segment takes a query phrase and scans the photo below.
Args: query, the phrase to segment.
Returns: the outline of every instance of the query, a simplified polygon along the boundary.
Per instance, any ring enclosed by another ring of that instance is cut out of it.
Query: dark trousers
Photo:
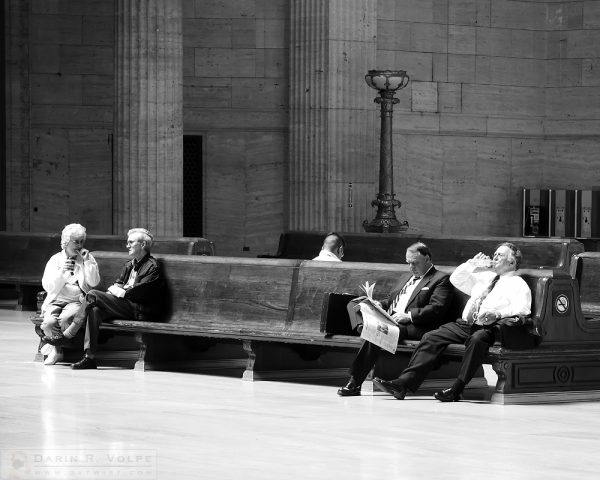
[[[458,377],[466,386],[482,364],[489,347],[493,345],[499,332],[497,328],[485,329],[477,325],[471,326],[461,323],[447,323],[439,328],[424,334],[420,343],[413,353],[408,366],[394,382],[403,386],[413,392],[418,389],[447,347],[451,343],[465,344],[465,351]],[[512,335],[525,337],[529,335],[523,327],[519,326],[508,327],[512,331]]]
[[[108,293],[97,290],[91,290],[86,296],[86,300],[88,304],[86,311],[87,318],[84,344],[84,348],[87,355],[91,357],[95,356],[97,351],[99,328],[103,320],[114,318],[131,319],[135,319],[135,304],[127,299],[116,297]]]
[[[365,341],[361,347],[349,370],[350,375],[352,376],[357,385],[361,385],[375,364],[382,350],[381,348],[367,341]],[[413,324],[399,325],[400,332],[399,341],[406,339],[412,339],[417,340],[421,338],[426,331],[414,326]],[[351,301],[348,305],[348,311],[353,328],[362,323],[362,319],[359,308],[357,309],[358,302]]]

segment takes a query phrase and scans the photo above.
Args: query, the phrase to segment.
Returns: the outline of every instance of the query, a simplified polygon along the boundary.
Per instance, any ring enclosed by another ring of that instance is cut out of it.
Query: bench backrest
[[[156,257],[161,263],[168,281],[171,300],[171,316],[166,320],[173,325],[198,325],[204,331],[219,331],[228,330],[232,332],[254,331],[278,334],[285,330],[292,287],[299,262],[294,260],[256,259],[251,258],[166,255],[157,254]],[[113,283],[121,268],[128,258],[126,254],[99,251],[93,253],[99,265],[103,289]]]
[[[559,268],[568,271],[570,259],[572,255],[583,251],[583,245],[575,239],[565,239],[478,237],[428,236],[416,235],[359,233],[342,233],[346,243],[344,261],[387,263],[404,263],[406,248],[417,241],[423,241],[431,248],[435,263],[441,265],[458,265],[480,252],[492,254],[499,243],[508,241],[516,244],[523,252],[523,268]],[[307,232],[293,231],[281,234],[277,258],[304,259],[314,258],[321,249],[326,232]]]
[[[406,264],[336,263],[274,259],[260,259],[229,257],[208,257],[158,254],[168,280],[172,299],[171,317],[167,319],[176,329],[178,325],[195,328],[200,332],[242,337],[246,334],[282,339],[304,336],[323,337],[325,330],[323,323],[323,306],[329,292],[361,295],[359,286],[367,280],[377,283],[375,293],[377,298],[386,297],[397,282],[411,274]],[[571,344],[600,343],[600,325],[587,324],[581,314],[575,282],[568,274],[559,270],[524,269],[519,272],[532,291],[532,316],[544,332],[544,344]],[[113,282],[128,257],[123,253],[95,251],[104,288]],[[463,296],[446,319],[451,322],[460,315],[467,299]],[[440,270],[451,273],[455,266],[437,266]]]
[[[196,237],[160,237],[153,242],[152,253],[190,255],[215,255],[215,248],[214,243],[204,238]],[[85,246],[88,250],[93,251],[98,250],[105,251],[126,252],[125,246],[126,240],[123,235],[87,235]]]
[[[36,233],[24,233],[0,232],[0,283],[18,284],[22,282],[40,284],[46,263],[52,255],[60,251],[60,235],[56,234]]]

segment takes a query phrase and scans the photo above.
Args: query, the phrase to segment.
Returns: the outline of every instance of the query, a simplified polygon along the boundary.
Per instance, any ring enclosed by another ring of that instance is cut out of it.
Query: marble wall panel
[[[254,77],[256,72],[256,49],[202,48],[195,48],[195,76],[202,77]]]
[[[380,60],[379,54],[377,60],[377,68],[389,69],[392,68],[398,69],[406,71],[412,80],[419,81],[432,81],[432,53],[426,53],[397,51],[395,53],[393,62],[391,65]]]
[[[263,110],[259,111],[244,109],[232,109],[196,108],[191,107],[184,109],[183,113],[184,127],[186,131],[208,131],[224,129],[233,130],[263,129],[268,130],[286,130],[288,122],[288,113],[282,110]]]
[[[114,71],[113,47],[109,46],[77,46],[61,45],[60,52],[60,71],[64,74],[96,74],[113,75]]]
[[[477,28],[469,26],[449,25],[448,28],[448,53],[459,54],[470,54],[472,55],[476,53],[476,48]]]
[[[584,2],[583,15],[583,24],[584,28],[600,28],[600,2],[593,0],[589,0]]]
[[[432,54],[432,80],[440,82],[448,82],[448,54]]]
[[[31,73],[56,73],[60,71],[60,49],[58,45],[35,45],[30,48],[31,62]]]
[[[201,108],[230,108],[232,103],[232,92],[231,79],[227,78],[217,79],[219,78],[208,78],[184,77],[183,82],[183,103],[184,107]]]
[[[469,85],[465,84],[463,87],[463,112],[479,114],[500,115],[524,115],[543,116],[545,112],[545,102],[544,91],[536,87],[524,87],[489,85]]]
[[[440,120],[439,115],[430,113],[418,112],[412,113],[400,113],[394,114],[393,127],[393,133],[439,133],[440,127]]]
[[[378,182],[366,182],[364,178],[357,182],[328,182],[327,189],[327,223],[324,229],[330,231],[344,231],[359,232],[363,230],[362,225],[365,220],[371,221],[376,215],[376,208],[371,206],[371,201],[375,199],[378,189]]]
[[[289,99],[288,96],[288,84],[286,79],[259,79],[233,78],[231,89],[231,105],[233,108],[248,109],[268,109],[287,108]]]
[[[255,72],[257,77],[274,78],[287,78],[289,70],[289,53],[287,49],[283,48],[271,48],[267,49],[258,49],[256,52],[256,61]]]
[[[264,46],[264,21],[252,18],[248,19],[243,18],[239,19],[235,18],[231,20],[231,44],[232,48],[255,48],[258,46]],[[259,38],[262,43],[259,43]]]
[[[112,191],[112,160],[111,143],[108,139],[112,130],[92,129],[88,130],[78,129],[69,131],[69,221],[84,224],[89,234],[112,234],[112,210],[109,206],[110,196],[106,193]]]
[[[505,0],[495,0],[491,2],[491,27],[515,29],[543,30],[547,27],[546,22],[547,8],[545,3],[539,3]]]
[[[412,112],[438,112],[438,82],[412,82]]]
[[[105,0],[86,0],[83,2],[80,0],[31,0],[31,9],[33,13],[40,14],[73,15],[95,15],[114,16],[114,11],[113,2],[108,2]]]
[[[477,139],[469,137],[442,137],[443,160],[442,181],[443,202],[442,209],[442,230],[444,234],[457,235],[475,231],[479,228],[476,222],[477,199],[474,195],[477,177]]]
[[[413,23],[410,30],[411,34],[411,38],[410,47],[412,51],[422,52],[447,53],[448,49],[448,26],[443,24]]]
[[[465,25],[476,26],[478,18],[477,12],[478,12],[478,0],[450,0],[448,8],[448,23],[454,25]]]
[[[276,19],[285,19],[289,18],[289,0],[255,0],[255,15],[257,18]]]
[[[544,135],[544,117],[531,117],[527,118],[521,117],[509,117],[489,116],[487,119],[487,134],[496,136],[535,137]]]
[[[468,114],[449,114],[445,113],[440,115],[440,133],[445,134],[451,134],[466,135],[479,136],[487,134],[487,116]]]
[[[195,0],[195,14],[196,18],[246,18],[255,17],[256,13],[256,0]]]
[[[600,58],[593,59],[584,59],[582,62],[582,75],[581,84],[584,86],[600,86]]]
[[[31,103],[41,105],[47,104],[78,105],[82,103],[82,75],[62,75],[36,74],[30,76],[31,88]]]
[[[596,118],[600,118],[600,88],[596,87],[575,87],[571,88],[561,88],[557,93],[556,89],[546,89],[546,115],[553,117],[567,116],[573,118],[581,117]]]
[[[32,105],[30,113],[31,121],[32,125],[48,125],[52,126],[61,125],[66,128],[77,127],[111,127],[113,123],[113,111],[112,106],[87,106],[65,105]]]
[[[447,59],[448,66],[447,67],[447,78],[449,82],[460,83],[474,83],[476,75],[476,57],[473,55],[464,55],[448,54]]]
[[[544,133],[549,136],[560,136],[593,137],[597,137],[600,130],[600,119],[578,119],[574,120],[565,118],[546,118],[544,121]]]
[[[34,186],[31,192],[31,213],[30,217],[31,231],[44,232],[60,231],[65,224],[70,223],[69,212],[70,195],[69,188],[69,136],[68,131],[61,129],[33,129],[30,148],[31,156],[31,181]]]
[[[546,76],[545,86],[552,87],[569,87],[582,86],[583,82],[584,68],[584,60],[580,59],[562,59],[558,60],[554,59],[548,59],[545,64]]]
[[[460,113],[462,110],[462,88],[461,84],[455,83],[446,83],[438,82],[439,108],[439,112],[444,113]]]
[[[596,58],[600,57],[600,29],[595,29],[593,30],[573,30],[564,32],[564,38],[566,38],[566,58]]]
[[[112,107],[114,100],[114,77],[107,75],[82,75],[83,87],[83,96],[82,101],[83,105],[90,106],[95,105],[110,106]]]
[[[378,49],[383,50],[401,50],[406,51],[410,50],[411,34],[411,23],[407,22],[401,22],[393,20],[378,20],[377,25],[377,41]]]
[[[394,157],[394,181],[396,197],[403,204],[397,214],[398,220],[407,220],[409,224],[409,233],[419,233],[442,234],[443,202],[443,160],[442,137],[426,135],[394,135],[394,144],[396,153]]]
[[[520,86],[545,86],[546,78],[545,60],[500,57],[476,56],[476,83],[481,84],[507,85]]]
[[[50,44],[73,45],[80,45],[82,42],[82,17],[75,15],[50,16],[46,15],[32,15],[30,19],[30,41],[35,44]]]
[[[232,44],[232,19],[212,19],[184,18],[182,22],[183,40],[184,47],[207,48],[231,48]]]
[[[86,45],[112,45],[114,42],[114,18],[111,16],[83,16],[82,30],[83,34],[82,43]]]
[[[255,38],[255,44],[257,48],[281,48],[281,46],[286,44],[286,42],[289,38],[289,29],[288,20],[284,19],[256,19]]]

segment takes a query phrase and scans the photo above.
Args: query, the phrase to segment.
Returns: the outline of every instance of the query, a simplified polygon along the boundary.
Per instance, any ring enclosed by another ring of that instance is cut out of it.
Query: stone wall
[[[184,134],[202,135],[204,152],[205,236],[216,242],[218,253],[224,255],[250,256],[275,252],[279,235],[284,230],[288,120],[288,76],[289,6],[286,0],[204,1],[184,0],[183,36],[184,40]]]
[[[600,159],[597,153],[600,145],[600,72],[597,68],[600,55],[600,1],[556,2],[489,0],[409,0],[395,1],[379,0],[377,68],[403,68],[410,73],[412,81],[401,93],[394,120],[395,180],[398,195],[403,203],[402,212],[415,232],[454,234],[521,235],[521,188],[590,188],[600,184]]]

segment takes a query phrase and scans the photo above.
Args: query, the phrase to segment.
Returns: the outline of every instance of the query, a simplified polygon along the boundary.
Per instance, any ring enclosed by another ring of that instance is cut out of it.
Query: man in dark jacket
[[[418,340],[427,332],[438,327],[448,321],[447,315],[454,295],[454,289],[449,279],[449,275],[435,269],[432,262],[430,249],[424,243],[418,242],[407,248],[406,255],[406,261],[409,266],[412,276],[403,279],[392,291],[387,300],[381,302],[381,307],[389,312],[392,318],[397,321],[400,331],[399,341],[406,339]],[[338,396],[356,396],[360,395],[362,383],[375,364],[381,349],[372,343],[365,341],[353,363],[350,369],[351,376],[346,385],[338,390]],[[364,297],[360,297],[349,303],[348,310],[352,324],[360,332],[361,324],[360,309],[359,304]]]
[[[117,281],[109,287],[107,292],[92,290],[87,294],[85,299],[86,305],[81,310],[82,314],[86,316],[86,327],[84,347],[86,355],[78,362],[70,366],[73,369],[93,369],[97,367],[95,357],[97,349],[99,328],[102,321],[113,318],[150,321],[159,319],[163,311],[163,302],[165,295],[165,281],[160,266],[155,258],[150,255],[153,237],[148,230],[141,228],[135,228],[128,231],[127,245],[129,256],[133,258],[125,264]]]

